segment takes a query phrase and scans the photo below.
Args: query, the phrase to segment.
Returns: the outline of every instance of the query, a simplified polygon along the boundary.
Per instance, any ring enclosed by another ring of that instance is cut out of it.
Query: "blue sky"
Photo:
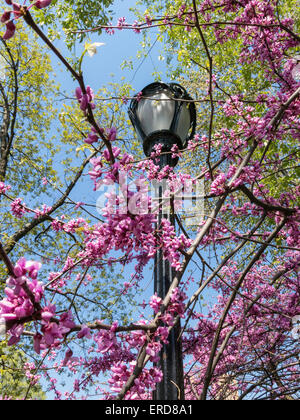
[[[166,80],[166,68],[164,60],[160,60],[160,44],[155,42],[158,33],[157,29],[150,29],[146,31],[151,37],[153,47],[145,59],[137,59],[137,52],[141,50],[141,43],[143,40],[143,34],[137,34],[130,30],[115,30],[115,35],[109,35],[105,31],[100,35],[91,33],[90,38],[91,42],[102,42],[106,44],[99,48],[97,54],[91,58],[86,56],[83,63],[83,72],[86,84],[91,86],[95,91],[111,82],[113,74],[116,82],[120,81],[123,76],[126,82],[132,84],[138,93],[145,86],[153,81],[153,72],[158,71],[162,73],[162,79]],[[133,23],[136,18],[129,9],[135,6],[135,0],[116,0],[112,8],[114,12],[113,24],[116,25],[119,17],[125,17],[127,23]],[[63,88],[67,90],[74,87],[71,78],[57,69],[58,80],[63,84]],[[125,59],[133,61],[133,69],[121,69],[121,65]],[[60,40],[53,43],[63,52],[68,56],[68,52],[64,46],[63,41]],[[79,58],[84,48],[84,43],[76,45],[76,54]],[[142,11],[146,10],[143,7]],[[56,67],[54,62],[54,68]]]
[[[93,64],[89,63],[88,59],[84,60],[86,65],[84,69],[88,81],[95,87],[100,84],[105,85],[111,80],[111,74],[115,74],[115,79],[118,80],[125,76],[125,81],[133,84],[137,91],[139,91],[153,80],[152,73],[156,70],[165,71],[164,63],[158,59],[159,55],[158,49],[154,47],[147,57],[142,63],[136,58],[137,53],[141,48],[140,44],[143,39],[143,35],[134,33],[132,30],[116,30],[114,35],[109,35],[104,32],[101,36],[92,36],[91,40],[95,42],[97,41],[104,42],[106,45],[100,48],[97,58]],[[125,16],[127,23],[132,23],[135,19],[134,15],[128,10],[135,5],[135,0],[117,0],[114,7],[115,15],[113,23],[117,23],[117,18]],[[133,70],[121,70],[121,63],[125,60],[133,60]],[[157,36],[157,31],[149,29],[148,34],[150,33],[154,43]],[[94,62],[96,55],[92,59]]]

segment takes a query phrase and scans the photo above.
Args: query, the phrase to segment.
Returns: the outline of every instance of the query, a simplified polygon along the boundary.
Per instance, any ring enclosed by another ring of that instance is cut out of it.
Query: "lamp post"
[[[173,158],[171,150],[175,144],[181,151],[187,144],[188,140],[194,136],[196,125],[196,110],[194,102],[183,87],[178,84],[155,82],[145,87],[131,102],[129,109],[129,116],[138,137],[142,143],[145,155],[149,158],[156,145],[161,144],[161,154],[158,158],[160,170],[167,165],[175,167],[179,158]],[[184,400],[183,365],[180,335],[180,323],[171,330],[169,337],[169,344],[163,344],[160,356],[160,361],[157,366],[163,371],[163,381],[158,384],[153,396],[154,400]],[[155,257],[154,280],[154,291],[160,298],[164,299],[168,291],[175,273],[168,260],[164,259],[162,251],[158,250]],[[160,227],[162,219],[167,218],[174,224],[173,215],[165,214],[160,205],[157,223],[157,227]],[[159,199],[160,204],[163,194],[163,187],[159,186]]]

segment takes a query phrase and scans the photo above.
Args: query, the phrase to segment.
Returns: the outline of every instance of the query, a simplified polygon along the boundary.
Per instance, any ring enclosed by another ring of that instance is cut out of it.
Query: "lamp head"
[[[145,87],[140,94],[135,96],[130,105],[129,110],[129,116],[139,139],[142,142],[145,155],[149,157],[154,149],[155,144],[162,144],[162,152],[170,152],[173,146],[177,145],[180,150],[186,147],[188,141],[194,136],[196,127],[196,110],[195,105],[192,99],[184,88],[178,84],[174,83],[169,83],[155,82]],[[176,166],[177,160],[173,158],[172,166]]]

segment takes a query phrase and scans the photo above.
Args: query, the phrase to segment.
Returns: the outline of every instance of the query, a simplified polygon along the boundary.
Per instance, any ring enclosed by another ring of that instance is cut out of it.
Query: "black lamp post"
[[[139,139],[142,143],[145,155],[149,157],[154,150],[155,145],[162,144],[162,154],[158,157],[159,165],[161,169],[167,165],[174,167],[178,163],[178,158],[172,158],[171,148],[176,144],[181,151],[187,144],[188,140],[194,136],[196,125],[196,110],[194,102],[183,87],[175,83],[168,84],[156,82],[145,87],[131,102],[129,109],[129,116]],[[169,344],[162,347],[159,366],[163,373],[163,380],[158,386],[153,396],[154,400],[184,400],[184,390],[182,352],[180,336],[180,323],[170,331]],[[158,250],[155,258],[154,279],[154,292],[164,300],[175,273],[169,262],[163,258],[162,252]],[[163,213],[160,207],[157,224],[160,227],[162,218],[168,218],[174,223],[173,215]],[[160,202],[163,195],[162,187],[159,187],[159,196]]]

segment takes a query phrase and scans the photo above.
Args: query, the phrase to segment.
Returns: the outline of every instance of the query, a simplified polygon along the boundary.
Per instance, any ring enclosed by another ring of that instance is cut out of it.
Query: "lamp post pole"
[[[172,329],[168,338],[169,344],[162,343],[162,348],[160,354],[160,360],[157,365],[161,370],[163,374],[163,378],[153,393],[153,400],[184,400],[184,381],[183,366],[182,347],[180,335],[181,329],[179,321]],[[156,252],[154,270],[154,291],[160,298],[164,299],[169,289],[175,273],[169,261],[163,257],[163,253],[160,249]],[[164,191],[161,185],[158,188],[158,198],[160,203],[157,224],[157,228],[160,229],[162,218],[167,219],[174,225],[174,216],[169,212],[163,210],[162,200]],[[172,164],[171,153],[160,156],[159,161],[160,169]]]
[[[163,153],[158,157],[160,169],[162,169],[167,165],[174,167],[179,159],[172,157],[171,149],[175,145],[180,149],[185,147],[189,139],[194,137],[196,125],[196,110],[194,102],[183,87],[175,83],[166,84],[159,82],[155,82],[144,88],[131,102],[129,110],[129,115],[134,128],[142,144],[146,156],[150,157],[156,145],[161,144]],[[168,339],[168,344],[162,344],[159,362],[155,365],[162,370],[163,376],[162,382],[158,384],[153,394],[153,400],[184,400],[184,383],[182,349],[180,336],[181,328],[179,322],[170,332]],[[164,258],[163,253],[160,249],[156,252],[154,274],[154,292],[163,300],[168,292],[175,273],[168,260]],[[167,219],[174,224],[174,217],[169,211],[165,211],[162,203],[163,189],[161,185],[158,192],[159,210],[157,222],[157,229],[161,229],[163,219]]]

